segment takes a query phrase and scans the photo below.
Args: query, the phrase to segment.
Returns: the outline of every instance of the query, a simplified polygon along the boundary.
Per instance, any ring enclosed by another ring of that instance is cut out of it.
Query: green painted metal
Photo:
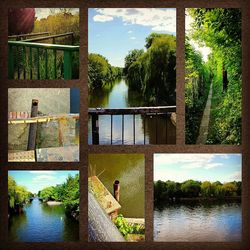
[[[13,51],[13,47],[11,46],[9,46],[8,49],[9,58],[8,63],[8,77],[9,79],[13,79],[14,77],[14,62]]]
[[[30,78],[31,80],[33,76],[32,67],[32,49],[36,49],[38,57],[37,60],[37,79],[41,79],[40,70],[40,65],[39,54],[45,49],[45,78],[48,79],[48,50],[52,50],[54,59],[53,64],[54,68],[52,72],[54,78],[57,78],[56,73],[57,75],[56,65],[57,55],[57,51],[63,51],[64,55],[64,79],[72,79],[72,52],[79,52],[79,46],[66,45],[52,44],[39,43],[35,43],[24,41],[8,41],[9,52],[8,63],[9,70],[8,75],[10,79],[14,79],[14,60],[13,47],[22,47],[23,49],[22,62],[23,60],[23,78],[26,79],[26,67],[27,63],[26,52],[26,48],[28,48],[30,53],[29,54]]]
[[[39,48],[37,48],[37,78],[40,79],[40,70],[39,57]]]
[[[30,46],[29,51],[29,60],[30,58],[29,62],[30,66],[29,64],[30,68],[30,79],[32,79],[32,49]]]
[[[64,51],[64,79],[67,80],[71,79],[72,77],[72,56],[71,51]]]
[[[24,79],[26,79],[26,68],[25,70],[26,66],[26,49],[24,45],[23,48],[23,71]]]
[[[57,51],[56,50],[52,51],[54,52],[54,79],[58,78],[57,77],[57,72],[56,63],[57,55]]]
[[[49,50],[45,49],[45,78],[48,79],[48,51]]]

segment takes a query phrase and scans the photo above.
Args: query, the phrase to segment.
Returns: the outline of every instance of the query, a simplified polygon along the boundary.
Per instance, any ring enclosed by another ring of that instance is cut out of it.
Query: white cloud
[[[138,9],[132,8],[98,8],[95,9],[98,14],[94,16],[93,20],[101,22],[111,21],[115,18],[121,18],[124,25],[135,24],[144,26],[151,27],[153,31],[159,32],[166,31],[164,32],[175,33],[176,31],[176,9],[168,9],[146,8],[136,8]]]
[[[242,179],[242,172],[240,171],[235,171],[235,172],[226,177],[225,179],[231,181],[241,181]]]
[[[112,16],[102,15],[95,15],[93,18],[94,21],[97,22],[103,22],[112,21],[113,19],[113,17]]]
[[[29,173],[36,174],[49,174],[49,175],[54,174],[57,172],[55,171],[48,170],[50,171],[43,170],[39,171],[41,170],[37,171],[29,171]]]
[[[131,40],[135,40],[137,38],[135,37],[130,37]]]
[[[225,156],[225,154],[156,154],[154,158],[154,165],[156,166],[167,165],[180,164],[182,169],[193,169],[200,168],[208,170],[209,169],[217,168],[223,166],[223,164],[218,162],[214,162],[214,158],[217,157],[223,158],[228,157],[227,160],[230,156]]]
[[[34,183],[35,182],[38,182],[51,181],[55,180],[57,178],[55,176],[47,175],[40,175],[33,178]]]
[[[130,34],[134,32],[131,30],[128,31],[129,35]]]

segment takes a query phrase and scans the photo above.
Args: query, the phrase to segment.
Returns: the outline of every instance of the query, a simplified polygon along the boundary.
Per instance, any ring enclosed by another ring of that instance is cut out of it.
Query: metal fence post
[[[92,144],[97,145],[99,144],[99,124],[98,115],[94,114],[92,116]]]
[[[9,79],[13,79],[14,77],[14,60],[13,55],[14,57],[13,52],[13,46],[9,45],[8,48],[8,77]]]
[[[36,139],[37,123],[31,123],[29,129],[29,134],[28,141],[27,150],[35,150]],[[31,113],[31,117],[36,117],[38,113],[38,100],[34,99],[32,99]]]
[[[71,51],[67,50],[64,50],[64,78],[65,80],[69,80],[72,79],[72,56]]]

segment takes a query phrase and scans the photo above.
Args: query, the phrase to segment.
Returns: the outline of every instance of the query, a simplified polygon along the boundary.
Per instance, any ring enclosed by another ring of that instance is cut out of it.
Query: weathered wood
[[[14,35],[8,36],[8,40],[9,39],[15,38],[13,39],[17,38],[28,37],[42,35],[49,34],[49,32],[40,32],[36,33],[30,33],[26,34]]]
[[[95,194],[100,205],[105,211],[106,213],[110,215],[112,213],[120,209],[121,207],[121,206],[118,202],[102,183],[97,176],[90,176],[88,180],[89,186],[89,190],[90,190]]]
[[[151,115],[155,114],[159,115],[169,113],[176,112],[176,106],[161,106],[159,107],[139,107],[119,108],[115,108],[111,109],[109,108],[89,108],[88,110],[88,114],[93,116],[94,115],[118,115],[145,114]]]
[[[108,216],[99,204],[92,193],[89,190],[88,195],[88,231],[89,239],[90,241],[99,242],[124,242],[125,240],[115,225],[110,219]]]
[[[36,140],[37,124],[38,123],[32,123],[34,124],[30,124],[29,131],[28,141],[27,150],[34,150],[35,148]],[[31,117],[37,117],[38,111],[38,100],[34,99],[32,100],[31,111]]]
[[[123,218],[128,222],[126,223],[133,224],[139,224],[143,226],[145,225],[145,219],[143,218]]]
[[[120,199],[120,184],[119,180],[115,180],[114,184],[113,185],[114,198],[117,200],[118,203]],[[112,220],[114,220],[118,215],[118,211],[119,211],[118,209],[114,211],[111,215]]]
[[[35,162],[35,151],[33,150],[29,151],[25,151],[15,152],[9,152],[8,155],[8,162]]]
[[[50,39],[59,38],[57,37],[72,36],[73,34],[73,32],[69,32],[67,33],[59,34],[47,36],[41,37],[32,38],[24,40],[21,41],[25,42],[30,42],[41,41]]]
[[[45,123],[49,122],[53,120],[68,119],[79,119],[79,114],[57,114],[59,115],[54,115],[42,116],[34,117],[23,119],[24,118],[18,119],[9,119],[8,122],[9,126],[11,124],[18,124],[41,123]]]

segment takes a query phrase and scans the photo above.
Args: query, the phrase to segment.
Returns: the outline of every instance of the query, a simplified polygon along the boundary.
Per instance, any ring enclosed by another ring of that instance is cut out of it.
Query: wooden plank
[[[89,108],[88,110],[88,114],[91,115],[95,115],[93,114],[100,115],[110,115],[137,114],[150,114],[152,115],[157,113],[157,115],[169,113],[176,112],[176,106],[162,106],[158,107],[140,107],[120,108],[115,108],[111,109],[105,108]]]
[[[11,152],[8,153],[8,162],[35,162],[35,152],[34,150],[30,150],[30,151]]]
[[[115,199],[103,184],[96,175],[88,178],[89,188],[91,191],[95,196],[100,205],[105,211],[108,214],[110,214],[121,208],[121,206]]]
[[[125,218],[126,221],[130,224],[136,224],[145,225],[145,219],[143,218]]]
[[[30,42],[41,41],[50,39],[55,38],[67,36],[71,35],[70,36],[74,33],[73,32],[69,32],[67,33],[59,34],[47,36],[42,37],[32,38],[24,40],[21,41],[26,42]]]
[[[38,123],[49,122],[53,120],[66,119],[79,119],[79,114],[59,114],[57,115],[40,116],[36,117],[28,118],[23,119],[23,118],[14,119],[10,119],[8,120],[8,124],[21,124]]]

